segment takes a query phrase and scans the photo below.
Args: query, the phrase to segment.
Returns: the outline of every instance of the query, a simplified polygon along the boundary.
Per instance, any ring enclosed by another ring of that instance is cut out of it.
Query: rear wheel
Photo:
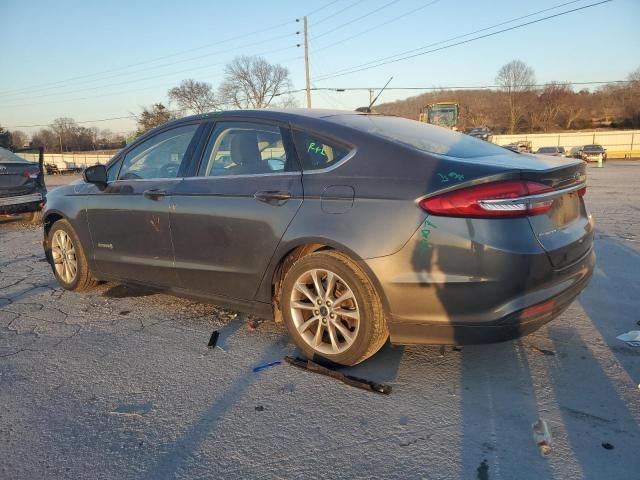
[[[291,338],[307,357],[320,356],[338,364],[352,365],[362,362],[380,349],[388,337],[388,332],[381,302],[369,279],[356,263],[343,254],[332,251],[323,251],[310,254],[297,261],[286,274],[282,291],[283,315]]]
[[[68,290],[74,290],[79,291],[88,290],[94,287],[97,283],[88,268],[86,257],[81,244],[75,232],[68,221],[64,220],[58,220],[50,229],[47,239],[48,250],[51,263],[55,277],[62,287]]]

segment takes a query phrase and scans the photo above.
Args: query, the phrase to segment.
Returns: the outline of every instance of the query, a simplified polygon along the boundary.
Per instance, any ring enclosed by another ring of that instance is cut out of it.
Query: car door
[[[213,129],[203,153],[196,177],[186,179],[173,192],[170,220],[175,254],[176,268],[180,284],[183,288],[208,295],[246,300],[252,300],[268,264],[281,238],[303,201],[301,174],[288,128],[282,125],[236,121],[218,121]]]
[[[193,123],[163,130],[129,149],[118,162],[108,169],[108,184],[105,188],[92,187],[87,204],[87,218],[91,235],[93,258],[97,271],[105,277],[133,281],[161,287],[175,284],[177,279],[173,266],[174,258],[169,227],[169,205],[171,192],[182,179],[181,168],[188,163],[194,148],[196,133],[201,125]]]

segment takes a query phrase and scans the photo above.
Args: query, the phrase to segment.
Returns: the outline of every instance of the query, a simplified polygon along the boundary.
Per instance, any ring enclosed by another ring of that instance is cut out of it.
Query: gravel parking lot
[[[283,364],[254,374],[253,367],[296,353],[283,327],[266,321],[251,332],[245,315],[187,300],[106,283],[92,294],[74,294],[59,289],[43,256],[40,229],[15,222],[0,223],[0,479],[70,478],[430,478],[528,479],[553,478],[636,479],[640,477],[640,349],[616,340],[616,336],[640,326],[640,162],[609,162],[603,170],[589,165],[588,204],[596,220],[598,266],[590,285],[562,316],[538,332],[519,341],[447,351],[443,357],[438,347],[386,347],[374,358],[346,372],[394,386],[390,396],[366,392]],[[539,417],[548,420],[553,438],[552,454],[543,458],[537,452],[530,425]],[[206,349],[211,331],[220,330],[219,349]]]

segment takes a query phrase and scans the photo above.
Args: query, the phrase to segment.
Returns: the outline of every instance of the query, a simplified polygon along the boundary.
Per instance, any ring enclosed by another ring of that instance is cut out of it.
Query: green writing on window
[[[327,155],[324,150],[324,145],[311,142],[308,147],[307,152],[311,152],[327,157]]]

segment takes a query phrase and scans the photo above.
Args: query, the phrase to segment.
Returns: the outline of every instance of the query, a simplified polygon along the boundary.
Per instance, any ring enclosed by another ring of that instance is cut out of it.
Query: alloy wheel
[[[349,349],[356,339],[360,324],[360,312],[356,298],[350,286],[339,276],[334,272],[324,269],[311,269],[302,274],[296,281],[292,290],[290,301],[291,316],[296,329],[304,341],[317,352],[325,354],[339,354]]]
[[[70,236],[63,230],[56,230],[53,236],[51,244],[51,252],[56,273],[65,283],[70,284],[74,281],[78,270],[78,261],[76,255],[76,251]]]

